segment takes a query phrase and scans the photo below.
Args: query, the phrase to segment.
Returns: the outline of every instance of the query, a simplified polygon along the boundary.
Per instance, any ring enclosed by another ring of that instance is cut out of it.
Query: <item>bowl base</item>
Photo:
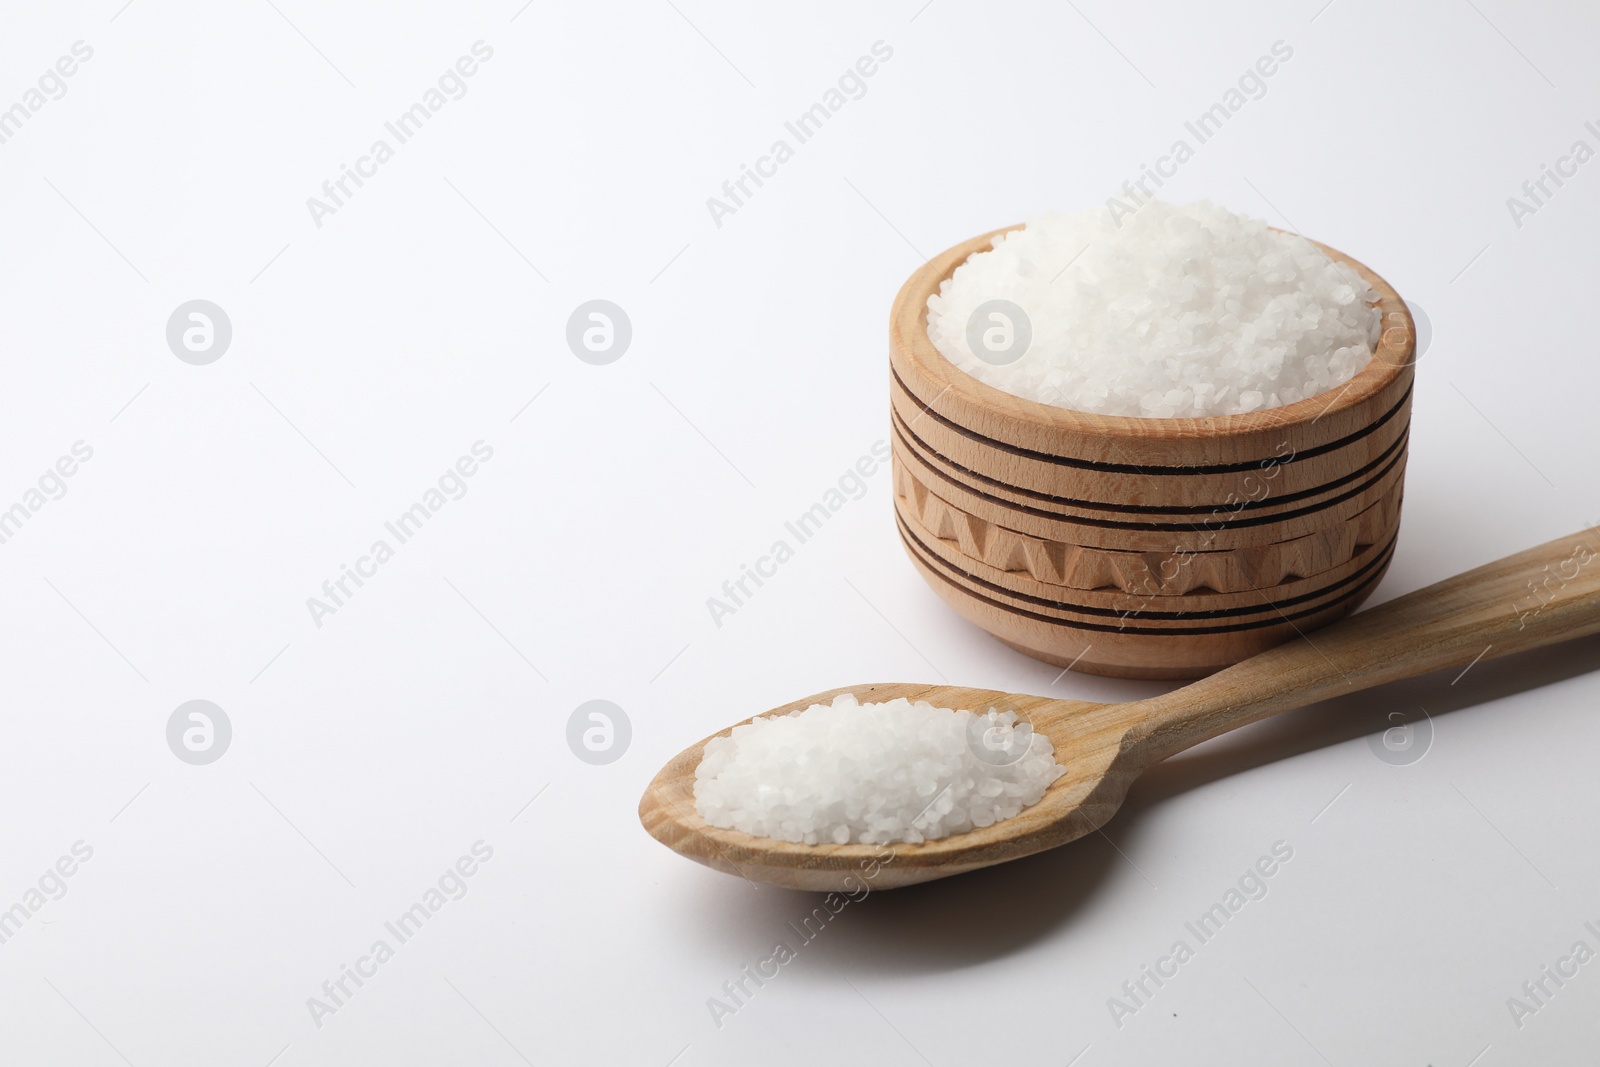
[[[1087,657],[1067,658],[1032,648],[1006,638],[996,638],[1002,643],[1018,652],[1051,665],[1070,669],[1074,672],[1100,676],[1142,680],[1190,680],[1206,676],[1232,665],[1227,663],[1201,667],[1190,666],[1164,667],[1097,662]]]

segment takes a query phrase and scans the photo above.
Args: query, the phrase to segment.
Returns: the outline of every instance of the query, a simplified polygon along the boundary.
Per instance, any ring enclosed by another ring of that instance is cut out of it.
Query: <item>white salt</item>
[[[1152,200],[1117,224],[1105,208],[1072,214],[1046,213],[994,241],[992,249],[970,256],[928,301],[928,330],[935,347],[960,369],[1005,392],[1049,404],[1095,413],[1150,417],[1186,417],[1235,414],[1292,403],[1345,383],[1370,361],[1381,327],[1376,294],[1353,268],[1333,262],[1306,240],[1206,202],[1180,207]]]
[[[994,824],[1037,802],[1065,769],[1056,763],[1052,743],[1009,711],[980,714],[901,700],[862,704],[849,694],[782,716],[759,717],[708,743],[696,773],[696,810],[710,825],[758,836],[811,844],[922,842]]]

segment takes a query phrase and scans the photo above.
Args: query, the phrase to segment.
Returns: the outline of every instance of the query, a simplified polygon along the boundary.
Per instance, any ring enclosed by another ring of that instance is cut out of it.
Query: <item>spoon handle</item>
[[[1373,686],[1447,668],[1465,668],[1478,661],[1600,632],[1600,531],[1588,528],[1414,591],[1269,650],[1170,693],[1142,702],[1149,713],[1136,743],[1152,763],[1215,736],[1278,713]]]

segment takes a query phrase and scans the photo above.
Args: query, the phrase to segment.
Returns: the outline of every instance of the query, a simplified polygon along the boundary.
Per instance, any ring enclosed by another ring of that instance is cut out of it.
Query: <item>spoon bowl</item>
[[[1042,851],[1084,836],[1110,820],[1143,769],[1195,744],[1268,716],[1363,688],[1600,632],[1600,534],[1585,529],[1389,601],[1258,655],[1172,692],[1127,704],[1100,704],[961,687],[882,682],[830,690],[772,709],[767,715],[784,715],[850,692],[862,703],[907,699],[955,709],[1013,711],[1050,740],[1066,773],[1050,785],[1039,802],[990,826],[920,843],[813,845],[766,838],[710,826],[695,810],[694,783],[708,737],[678,754],[658,773],[641,798],[638,813],[647,832],[681,855],[756,883],[825,892],[898,887],[971,871]]]
[[[710,737],[696,743],[671,760],[651,783],[640,806],[640,818],[651,835],[674,850],[724,872],[740,875],[753,882],[827,892],[848,888],[846,881],[877,865],[882,869],[870,880],[873,888],[892,888],[988,866],[1055,847],[1093,831],[1115,812],[1135,774],[1112,773],[1129,726],[1115,711],[1126,706],[1067,701],[984,689],[905,683],[878,683],[828,690],[773,709],[766,716],[780,716],[851,693],[863,704],[896,700],[926,701],[937,707],[1010,710],[1051,740],[1067,773],[1050,785],[1042,799],[1016,816],[987,827],[917,844],[805,844],[758,837],[709,825],[695,810],[695,773]]]

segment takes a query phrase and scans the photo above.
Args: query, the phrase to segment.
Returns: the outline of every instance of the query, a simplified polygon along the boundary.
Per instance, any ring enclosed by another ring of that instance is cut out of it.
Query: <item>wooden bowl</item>
[[[1371,592],[1389,565],[1399,525],[1413,377],[1414,325],[1404,302],[1379,275],[1332,248],[1316,245],[1329,259],[1354,267],[1378,294],[1384,329],[1371,361],[1345,385],[1292,404],[1245,414],[1198,418],[1144,418],[1083,413],[1012,396],[959,370],[937,351],[927,333],[927,301],[957,266],[1009,228],[966,241],[930,260],[904,283],[893,304],[890,339],[892,451],[897,525],[905,548],[923,577],[960,614],[1014,648],[1050,663],[1092,673],[1135,678],[1191,678],[1215,671],[1345,615]]]

